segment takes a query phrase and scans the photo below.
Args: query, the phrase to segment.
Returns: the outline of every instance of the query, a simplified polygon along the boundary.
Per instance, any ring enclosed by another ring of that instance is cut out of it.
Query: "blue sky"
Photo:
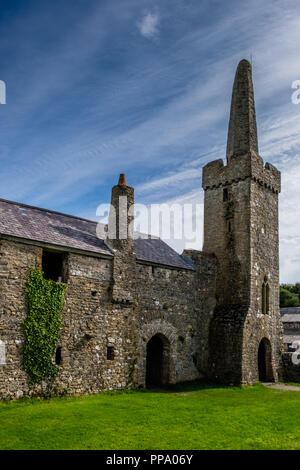
[[[204,202],[201,187],[201,168],[207,161],[224,157],[232,87],[236,66],[240,59],[252,57],[260,153],[263,158],[276,165],[282,172],[282,191],[280,199],[280,232],[281,282],[300,281],[300,191],[300,106],[291,103],[292,82],[300,78],[299,44],[300,36],[300,5],[293,1],[236,1],[164,0],[156,1],[134,0],[72,0],[1,1],[0,32],[1,79],[7,84],[7,105],[0,105],[0,179],[1,197],[94,219],[97,206],[103,202],[109,202],[111,186],[117,182],[119,173],[126,172],[128,183],[136,188],[136,201],[145,204],[167,202]],[[174,244],[179,251],[184,247]]]

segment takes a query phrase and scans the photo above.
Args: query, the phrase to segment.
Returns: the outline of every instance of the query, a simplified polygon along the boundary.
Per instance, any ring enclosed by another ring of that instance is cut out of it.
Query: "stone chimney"
[[[134,295],[134,291],[136,260],[134,250],[134,188],[127,185],[125,174],[120,174],[118,185],[112,187],[111,204],[108,226],[108,231],[106,243],[114,253],[113,270],[113,280],[112,299],[114,303],[118,303],[126,306],[133,304]]]
[[[134,206],[134,188],[127,186],[125,174],[120,174],[118,185],[117,185],[112,188],[111,203],[111,207],[109,217],[108,228],[107,245],[113,250],[120,250],[129,252],[133,252],[133,232],[134,216],[133,212]]]

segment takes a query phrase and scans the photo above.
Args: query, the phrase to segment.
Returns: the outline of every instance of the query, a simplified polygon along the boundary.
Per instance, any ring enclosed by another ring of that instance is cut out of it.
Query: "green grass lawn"
[[[158,391],[107,392],[91,396],[55,398],[47,400],[30,399],[4,403],[0,403],[0,449],[103,449],[107,450],[134,449],[164,450],[175,449],[300,449],[300,392],[275,390],[266,388],[260,384],[250,387],[232,387],[224,388],[212,386],[208,387],[198,383],[191,383]]]
[[[286,385],[289,385],[296,386],[300,387],[300,383],[290,382],[282,382]]]

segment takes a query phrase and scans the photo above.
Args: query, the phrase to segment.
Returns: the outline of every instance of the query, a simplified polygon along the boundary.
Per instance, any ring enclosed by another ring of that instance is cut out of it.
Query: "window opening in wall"
[[[270,299],[270,289],[267,277],[265,275],[264,280],[262,286],[262,313],[265,314],[269,313]]]
[[[195,366],[197,366],[197,356],[195,352],[193,355],[192,353],[192,359]]]
[[[60,365],[62,361],[62,356],[61,352],[62,348],[60,347],[59,347],[56,349],[55,362],[57,365]]]
[[[50,279],[61,282],[63,281],[63,265],[64,253],[61,253],[43,250],[42,263],[42,268],[44,275],[45,279]]]
[[[228,188],[224,188],[223,191],[223,201],[228,201],[229,197],[228,190]]]
[[[114,360],[114,347],[112,346],[108,346],[107,349],[107,359],[110,360]]]

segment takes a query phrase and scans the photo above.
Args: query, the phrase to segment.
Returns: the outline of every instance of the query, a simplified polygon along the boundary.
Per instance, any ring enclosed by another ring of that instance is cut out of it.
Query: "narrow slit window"
[[[59,347],[56,349],[55,362],[58,365],[60,365],[62,361],[62,349],[63,348]]]
[[[263,282],[262,289],[262,313],[265,314],[266,308],[266,300],[265,293],[266,295],[265,289],[265,285]]]
[[[268,282],[266,284],[265,290],[266,288],[266,312],[268,315],[269,311],[269,304],[270,290]]]
[[[224,188],[223,191],[223,201],[228,201],[229,197],[228,190],[228,188]]]
[[[270,305],[270,289],[267,277],[265,276],[262,286],[262,312],[263,314],[267,314],[269,313]]]

